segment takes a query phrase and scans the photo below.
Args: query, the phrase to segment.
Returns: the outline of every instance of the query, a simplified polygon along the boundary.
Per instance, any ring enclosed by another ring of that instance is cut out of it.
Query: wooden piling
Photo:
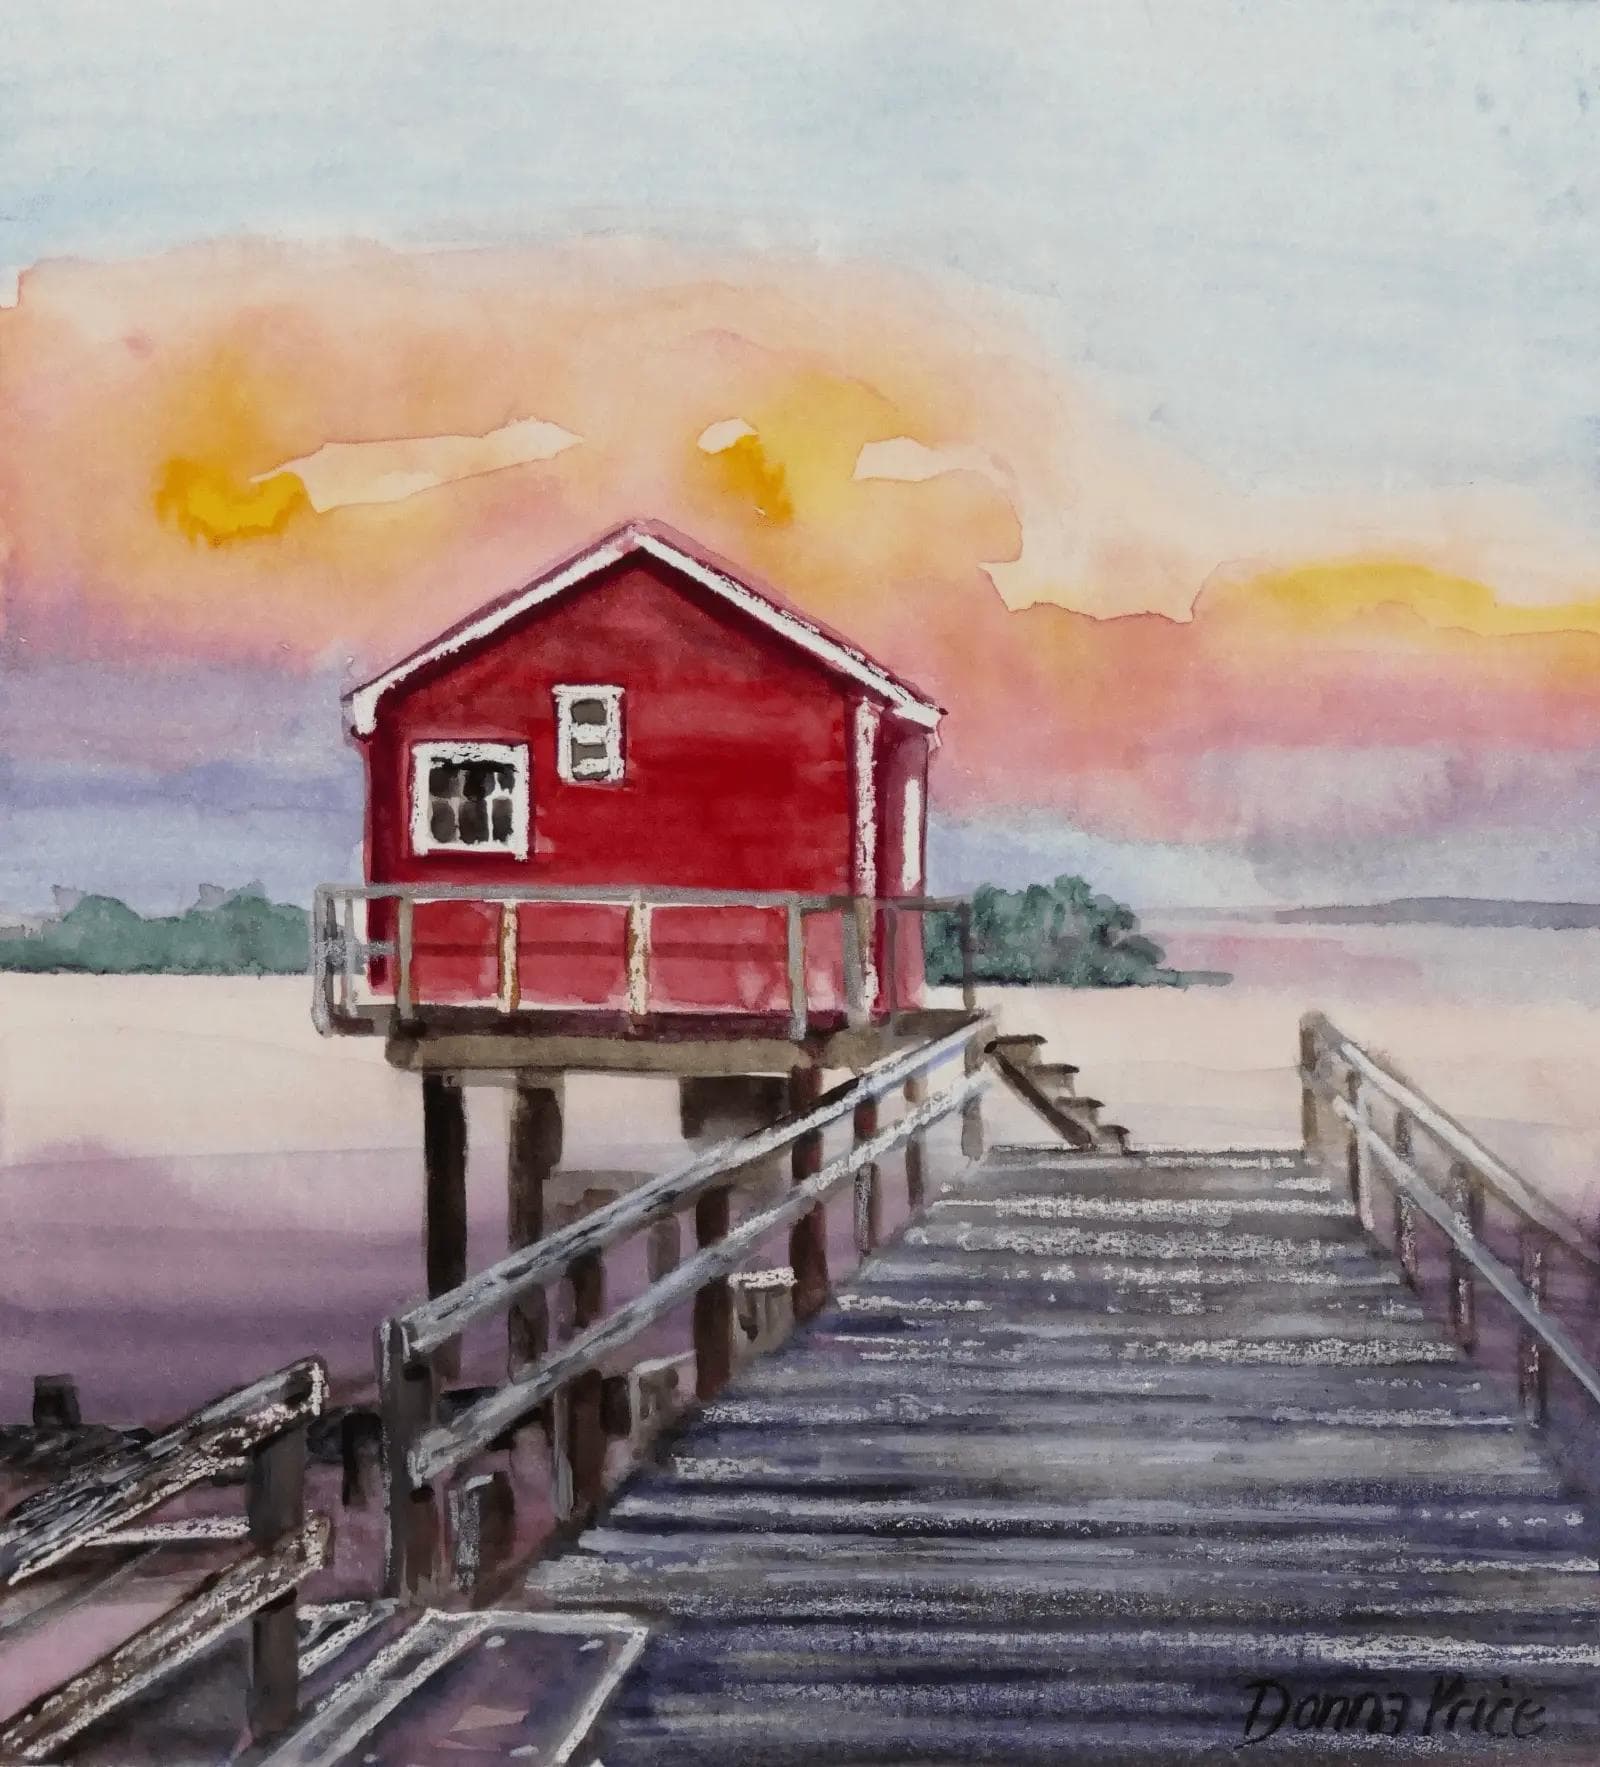
[[[565,1471],[558,1483],[566,1485],[564,1519],[581,1524],[591,1517],[604,1495],[606,1444],[603,1397],[604,1377],[599,1369],[591,1369],[568,1382],[561,1399],[565,1427],[560,1432]],[[605,1278],[603,1258],[597,1252],[578,1259],[569,1270],[574,1335],[579,1335],[602,1317],[605,1307]]]
[[[829,1289],[826,1211],[819,1205],[796,1222],[790,1232],[790,1263],[794,1273],[794,1307],[797,1323],[811,1318],[825,1305]],[[793,1183],[802,1184],[822,1170],[824,1141],[820,1131],[811,1131],[795,1140],[790,1157]],[[822,1070],[808,1064],[792,1068],[789,1081],[790,1112],[802,1113],[814,1106],[822,1090]]]
[[[247,1723],[252,1740],[258,1744],[284,1732],[296,1718],[299,1698],[298,1589],[291,1587],[252,1616],[250,1671],[246,1702]],[[306,1425],[304,1420],[252,1449],[247,1466],[247,1519],[250,1541],[258,1552],[267,1553],[302,1526],[305,1517],[304,1496],[307,1449]]]
[[[728,1280],[721,1276],[703,1285],[694,1295],[692,1332],[695,1363],[697,1397],[703,1401],[713,1399],[731,1377],[733,1350],[733,1300]],[[703,1249],[726,1237],[731,1217],[731,1191],[725,1186],[705,1193],[695,1204],[696,1245]]]
[[[466,1166],[467,1132],[464,1091],[452,1075],[429,1073],[423,1076],[423,1142],[425,1185],[424,1216],[424,1244],[427,1291],[430,1299],[461,1285],[467,1270]],[[459,1348],[452,1344],[441,1351],[436,1365],[441,1378],[452,1378],[459,1370]]]
[[[552,1086],[518,1082],[513,1092],[508,1131],[508,1249],[516,1250],[539,1241],[545,1232],[545,1185],[561,1159],[563,1143],[563,1099]],[[543,1290],[535,1290],[508,1309],[508,1362],[513,1372],[543,1356],[549,1339],[548,1304]]]
[[[433,1368],[427,1361],[406,1361],[404,1331],[400,1320],[392,1319],[379,1329],[377,1348],[379,1397],[382,1422],[382,1450],[388,1529],[384,1583],[388,1594],[406,1603],[425,1604],[437,1589],[444,1530],[436,1492],[431,1486],[413,1486],[408,1463],[409,1450],[435,1422],[437,1391]]]

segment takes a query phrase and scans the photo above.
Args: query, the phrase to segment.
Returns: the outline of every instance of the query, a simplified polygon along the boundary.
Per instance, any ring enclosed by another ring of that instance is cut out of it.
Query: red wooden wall
[[[856,888],[852,710],[861,690],[662,563],[637,555],[389,691],[366,749],[368,780],[367,866],[371,882],[675,887],[832,893]],[[530,849],[526,860],[490,849],[415,854],[410,839],[411,743],[432,739],[526,743],[531,759]],[[651,1008],[783,1010],[787,998],[782,917],[759,911],[657,910],[652,920]],[[523,1000],[530,1005],[618,1006],[626,997],[621,910],[527,906],[520,910],[518,933]],[[414,990],[419,1001],[492,999],[498,976],[498,912],[476,904],[421,904],[416,910]],[[553,689],[562,683],[621,686],[625,777],[617,784],[559,779]],[[927,735],[886,715],[878,732],[878,856],[881,887],[899,888],[903,776],[926,765]],[[838,927],[819,918],[808,923],[813,1000],[840,999]],[[391,936],[380,914],[373,934]]]

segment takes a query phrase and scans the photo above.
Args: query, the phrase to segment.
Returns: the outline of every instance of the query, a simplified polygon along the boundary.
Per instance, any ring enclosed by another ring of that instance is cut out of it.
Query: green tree
[[[1178,978],[1163,966],[1162,948],[1137,931],[1137,917],[1129,907],[1094,891],[1082,877],[1062,875],[1049,884],[1032,884],[1018,892],[983,884],[972,894],[971,913],[974,976],[979,982],[1094,987],[1169,984]],[[948,911],[925,917],[925,959],[929,982],[952,985],[961,979],[959,915]]]

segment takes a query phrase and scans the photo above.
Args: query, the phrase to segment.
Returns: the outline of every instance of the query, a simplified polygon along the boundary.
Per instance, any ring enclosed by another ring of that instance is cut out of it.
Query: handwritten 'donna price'
[[[1526,1740],[1543,1735],[1547,1722],[1545,1705],[1538,1694],[1519,1688],[1506,1677],[1487,1687],[1473,1685],[1460,1675],[1439,1675],[1427,1700],[1401,1689],[1318,1690],[1302,1692],[1278,1680],[1264,1677],[1244,1684],[1249,1698],[1240,1749],[1265,1741],[1285,1729],[1334,1735],[1362,1733],[1375,1737],[1477,1735]]]

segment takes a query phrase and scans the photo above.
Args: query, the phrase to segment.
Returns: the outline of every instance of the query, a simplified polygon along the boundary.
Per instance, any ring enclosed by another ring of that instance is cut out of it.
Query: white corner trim
[[[853,722],[854,828],[854,895],[870,899],[878,895],[877,844],[877,736],[881,719],[880,707],[872,701],[861,698],[854,703]],[[877,996],[877,975],[871,938],[867,939],[862,954],[864,998],[871,1004]]]
[[[447,853],[453,855],[509,855],[526,860],[529,850],[531,783],[528,745],[471,740],[432,739],[411,744],[408,777],[410,796],[410,835],[413,854]],[[490,840],[475,844],[436,841],[430,828],[428,776],[434,763],[444,760],[485,761],[512,766],[516,778],[511,795],[512,828],[510,841],[501,842]]]
[[[921,893],[923,881],[923,788],[921,776],[914,774],[905,780],[902,814],[901,893],[911,896]]]
[[[553,688],[557,725],[557,774],[564,783],[619,783],[625,776],[622,718],[622,686],[601,684],[561,684]],[[581,772],[576,769],[571,752],[573,741],[580,731],[588,733],[580,739],[590,745],[602,741],[605,750],[603,770]],[[573,723],[573,704],[583,700],[599,700],[606,706],[605,724],[598,726],[578,726]]]
[[[940,707],[909,691],[858,650],[826,634],[799,615],[778,606],[728,573],[712,568],[645,528],[629,526],[595,545],[554,574],[538,580],[444,638],[426,647],[344,696],[350,731],[365,737],[374,731],[379,701],[387,692],[426,666],[478,643],[533,608],[548,602],[630,555],[643,551],[699,584],[837,671],[880,696],[901,717],[932,730],[943,715]]]

